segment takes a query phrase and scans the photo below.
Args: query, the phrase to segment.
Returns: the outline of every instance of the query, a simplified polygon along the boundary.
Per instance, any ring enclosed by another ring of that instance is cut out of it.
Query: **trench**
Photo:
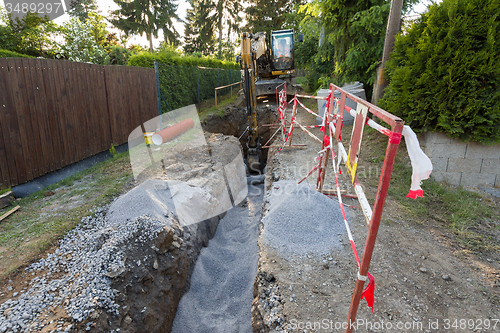
[[[248,131],[245,133],[248,121],[246,110],[244,107],[227,107],[224,116],[210,116],[201,123],[204,131],[212,133],[220,133],[240,138],[240,142],[244,152],[245,158],[248,149],[247,145],[248,139]],[[259,106],[257,114],[258,130],[261,145],[265,144],[273,134],[273,129],[266,125],[273,124],[277,118],[275,114],[276,108],[275,97],[271,95],[257,98]],[[260,172],[262,173],[264,167],[267,162],[267,149],[261,149],[260,156],[261,165]]]
[[[215,234],[206,248],[201,249],[190,278],[189,288],[179,302],[172,328],[172,333],[195,332],[252,332],[252,321],[251,308],[253,297],[253,289],[258,266],[258,248],[257,244],[264,191],[264,185],[248,174],[248,194],[246,200],[229,210],[219,223]],[[226,111],[225,115],[221,117],[212,117],[205,121],[203,125],[205,131],[240,137],[240,142],[245,154],[247,150],[247,134],[242,135],[247,125],[247,116],[244,108],[233,108]],[[263,125],[272,123],[274,114],[271,107],[260,107],[258,114],[259,133],[262,146],[271,136],[271,130]],[[261,159],[262,170],[267,160],[267,150],[263,149]]]

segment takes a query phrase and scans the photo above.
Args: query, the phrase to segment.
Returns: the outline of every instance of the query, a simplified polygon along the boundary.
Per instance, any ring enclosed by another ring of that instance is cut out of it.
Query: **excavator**
[[[246,109],[248,117],[248,122],[247,163],[250,170],[255,171],[259,170],[260,160],[260,145],[258,132],[257,115],[257,96],[275,94],[277,87],[287,82],[287,94],[295,94],[295,89],[294,80],[295,76],[294,57],[295,33],[293,29],[272,31],[269,43],[265,32],[260,32],[256,34],[245,32],[242,33],[241,44],[241,54],[237,57],[237,61],[240,65],[243,84],[243,89],[246,105]],[[303,35],[298,33],[297,38],[297,42],[303,42]]]

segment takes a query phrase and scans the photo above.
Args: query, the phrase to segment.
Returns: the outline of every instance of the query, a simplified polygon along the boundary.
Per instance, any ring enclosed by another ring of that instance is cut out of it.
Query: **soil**
[[[363,299],[360,304],[354,332],[500,332],[500,258],[498,253],[464,253],[449,230],[428,219],[412,216],[389,195],[386,202],[369,271],[375,278],[375,302],[373,313]],[[255,283],[253,310],[254,332],[343,332],[357,276],[357,265],[346,232],[340,235],[343,247],[319,258],[310,256],[304,258],[290,257],[273,249],[264,242],[261,231],[259,242],[260,253],[258,274]],[[277,149],[269,152],[266,177],[268,190],[272,188],[274,181],[287,179],[300,180],[315,164],[314,159],[322,147],[298,128],[293,135],[293,144],[307,144],[307,149],[286,149],[275,156]],[[368,226],[356,200],[344,198],[344,203],[354,207],[346,207],[358,253],[362,255]],[[378,147],[371,145],[366,131],[360,155],[371,156]],[[297,121],[304,125],[314,125],[315,118],[303,110],[298,113]],[[371,164],[361,158],[360,165],[365,168],[365,177],[377,179],[380,172],[370,169]],[[377,189],[366,179],[364,189],[371,206]],[[342,187],[349,194],[355,194],[343,168],[340,182]],[[330,168],[324,188],[335,188],[334,175]],[[349,142],[350,128],[344,128],[344,142]],[[306,180],[315,185],[317,171]],[[397,154],[407,154],[403,142]],[[318,129],[312,129],[314,135],[321,137]],[[314,228],[314,221],[304,221]],[[498,240],[498,228],[495,235]]]
[[[233,136],[239,138],[245,154],[245,157],[248,149],[247,145],[248,139],[248,132],[245,132],[248,122],[248,118],[246,110],[244,107],[238,107],[231,105],[226,108],[226,113],[222,116],[212,115],[207,117],[202,123],[202,127],[204,131],[212,133],[220,133]],[[269,126],[262,126],[268,124],[272,124],[275,120],[275,103],[270,102],[275,98],[271,96],[258,97],[259,108],[257,114],[257,120],[259,127],[260,144],[263,145],[268,141],[272,134],[272,132]],[[262,149],[260,159],[261,163],[267,163],[267,150]]]
[[[357,316],[356,332],[500,332],[500,257],[498,253],[488,252],[465,253],[458,245],[454,235],[446,228],[432,221],[412,216],[401,207],[396,200],[389,196],[386,201],[383,217],[369,271],[375,278],[375,303],[373,314],[362,299]],[[259,238],[259,266],[255,284],[252,311],[254,332],[343,332],[342,325],[346,320],[357,273],[357,266],[347,237],[344,232],[340,237],[343,247],[321,257],[289,257],[269,247]],[[276,180],[299,180],[315,165],[314,159],[320,149],[319,144],[298,129],[294,132],[293,142],[308,144],[308,149],[285,150],[275,157],[276,149],[270,151],[267,159],[266,186],[268,191]],[[218,132],[239,137],[246,129],[246,111],[242,108],[229,107],[224,117],[211,117],[204,121],[203,128],[209,132]],[[344,202],[351,207],[346,207],[358,252],[362,255],[367,229],[367,224],[356,200],[345,198]],[[0,300],[10,297],[13,291],[25,289],[30,279],[23,274],[11,276],[12,281],[0,287],[3,296]],[[376,147],[362,146],[360,166],[366,166],[367,178],[378,178],[377,171],[372,172],[369,165],[362,155],[371,156]],[[271,104],[260,115],[259,123],[273,123],[275,106]],[[300,111],[297,120],[304,125],[314,125],[315,117]],[[372,206],[376,190],[368,181],[364,189]],[[345,178],[346,173],[344,169],[341,181],[343,190],[350,194],[354,192]],[[261,144],[265,143],[274,130],[267,127],[262,133]],[[325,188],[334,188],[335,184],[332,172],[328,173]],[[246,149],[246,134],[240,141]],[[398,154],[404,154],[406,149],[402,144]],[[307,181],[314,184],[316,172]],[[347,127],[343,133],[351,133]],[[319,137],[319,131],[312,132]]]

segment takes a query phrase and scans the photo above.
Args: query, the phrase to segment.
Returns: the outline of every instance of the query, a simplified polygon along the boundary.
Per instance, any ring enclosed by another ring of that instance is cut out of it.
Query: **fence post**
[[[158,63],[156,60],[154,63],[154,67],[156,79],[157,91],[157,100],[159,113],[160,117],[162,113],[161,110],[161,95],[159,80],[159,74]]]
[[[217,68],[218,81],[217,85],[219,88],[220,84],[220,70],[221,69]],[[217,102],[217,97],[216,99],[216,104]]]
[[[159,117],[159,130],[162,130],[162,120],[161,101],[161,92],[159,78],[159,68],[158,63],[156,60],[154,63],[155,74],[156,78],[157,92],[157,98]]]
[[[199,111],[197,112],[201,112],[201,107],[200,96],[200,92],[199,75],[199,67],[197,64],[197,91],[198,97]]]

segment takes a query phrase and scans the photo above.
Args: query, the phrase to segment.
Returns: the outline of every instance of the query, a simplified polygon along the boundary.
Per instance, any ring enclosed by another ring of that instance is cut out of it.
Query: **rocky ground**
[[[390,195],[387,201],[369,272],[375,277],[375,304],[373,315],[363,299],[360,305],[355,328],[357,332],[500,332],[500,265],[498,253],[479,252],[466,254],[458,247],[450,230],[431,223],[425,224],[418,217],[407,213]],[[306,224],[309,231],[302,229],[303,237],[309,237],[312,252],[307,255],[293,250],[294,244],[282,249],[266,239],[266,215],[281,204],[265,201],[264,215],[259,240],[259,268],[254,290],[253,313],[254,332],[343,332],[357,275],[357,266],[345,230],[332,237],[331,242],[341,244],[337,247],[331,245],[327,252],[315,250],[313,245],[318,242],[318,218],[303,218],[302,223]],[[294,149],[284,150],[276,156],[270,151],[266,176],[268,195],[279,188],[283,180],[299,180],[311,169],[321,146],[299,129],[294,132],[293,143],[305,143],[309,148],[302,150]],[[362,253],[368,227],[356,200],[345,198],[346,210],[358,252]],[[314,117],[302,111],[298,116],[298,121],[304,125],[314,124]],[[340,186],[349,193],[355,194],[345,177],[346,173],[344,168]],[[372,205],[376,189],[365,184],[364,188]],[[328,174],[325,188],[335,188],[335,182],[332,173]],[[368,176],[368,165],[365,177],[379,177],[375,170]],[[403,141],[398,154],[404,154],[406,150]],[[284,228],[283,233],[286,238],[291,232]],[[338,205],[338,201],[331,199],[332,205]],[[308,179],[315,183],[315,174]],[[324,216],[333,220],[339,221],[333,216]],[[311,211],[320,207],[312,204]],[[349,127],[343,131],[350,134]],[[318,137],[320,132],[312,130]]]
[[[54,332],[58,331],[135,332],[169,332],[182,294],[189,288],[189,278],[200,250],[215,233],[221,214],[189,225],[182,224],[167,196],[168,181],[188,182],[196,178],[189,187],[207,185],[216,192],[225,189],[218,178],[210,176],[219,166],[231,163],[241,147],[236,138],[220,135],[207,135],[211,148],[209,152],[180,150],[144,173],[135,188],[106,207],[96,210],[60,243],[59,247],[0,287],[0,332]],[[342,332],[358,270],[335,200],[306,189],[287,197],[279,192],[305,175],[315,163],[319,145],[299,129],[294,134],[293,142],[307,144],[308,149],[286,150],[275,156],[276,148],[268,156],[263,213],[258,241],[259,259],[252,304],[252,324],[254,332]],[[375,304],[373,314],[362,300],[357,317],[356,332],[500,332],[500,258],[497,252],[464,252],[457,246],[455,235],[447,228],[410,214],[390,195],[387,201],[369,272],[375,277]],[[205,130],[239,136],[245,129],[245,110],[236,108],[220,119],[208,118],[203,125]],[[367,230],[366,222],[356,200],[345,198],[346,210],[358,251],[362,254]],[[361,160],[365,178],[378,178],[378,170]],[[262,113],[261,123],[273,123],[275,108],[271,105]],[[301,124],[312,125],[315,118],[303,112],[297,118]],[[364,188],[372,205],[376,189],[366,181]],[[342,170],[341,186],[347,193],[354,194]],[[325,188],[335,188],[334,175],[327,173]],[[267,126],[264,141],[273,133]],[[405,148],[402,143],[399,154],[404,154]],[[307,181],[314,183],[315,173]],[[282,206],[285,196],[288,206]]]
[[[236,138],[217,134],[207,134],[207,149],[185,150],[181,148],[164,159],[172,167],[166,168],[161,164],[154,166],[142,175],[141,184],[116,200],[109,206],[96,210],[62,240],[56,250],[32,265],[0,288],[0,332],[104,331],[109,332],[166,332],[170,331],[180,297],[189,287],[189,278],[201,248],[214,236],[219,220],[225,213],[186,223],[179,217],[183,208],[173,198],[172,182],[185,184],[191,188],[190,195],[195,196],[199,192],[215,207],[221,207],[225,198],[226,183],[221,176],[221,166],[230,163],[239,157],[244,172],[241,146]],[[204,207],[204,200],[197,200],[197,205]]]

